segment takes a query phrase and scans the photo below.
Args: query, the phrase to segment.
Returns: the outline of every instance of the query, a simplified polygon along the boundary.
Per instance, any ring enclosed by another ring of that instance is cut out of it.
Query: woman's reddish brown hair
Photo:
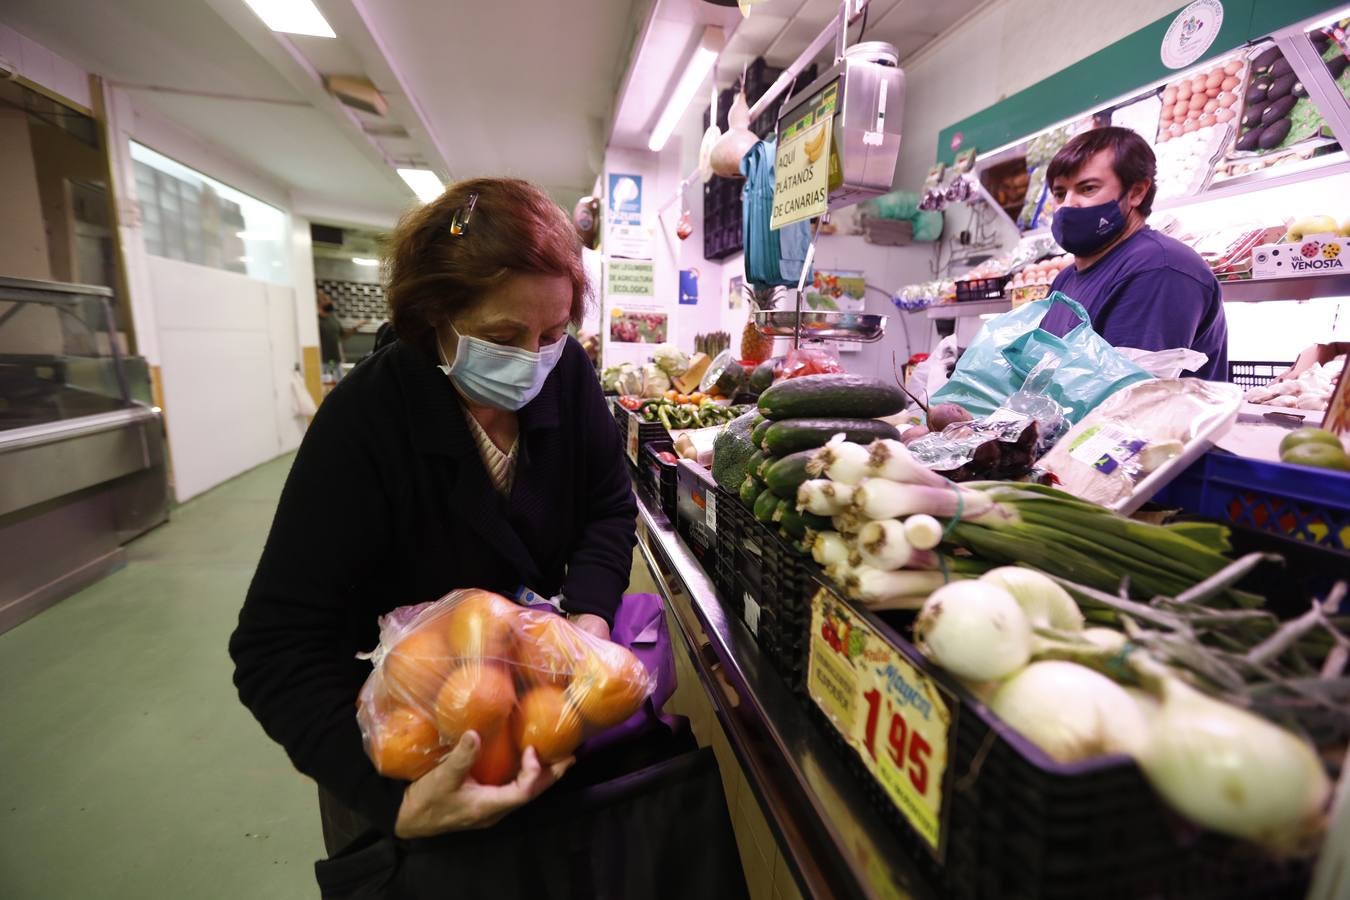
[[[399,338],[422,346],[431,340],[435,329],[503,279],[519,273],[567,276],[572,284],[571,318],[575,325],[581,322],[588,291],[580,240],[568,216],[542,190],[523,180],[482,178],[453,183],[438,199],[405,213],[391,237],[385,262],[386,295],[393,327]],[[451,224],[458,212],[467,206],[471,194],[479,195],[466,228],[461,235],[451,235]]]

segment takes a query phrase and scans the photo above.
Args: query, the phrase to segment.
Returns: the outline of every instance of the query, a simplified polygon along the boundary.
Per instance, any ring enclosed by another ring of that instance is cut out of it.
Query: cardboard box
[[[1333,234],[1307,235],[1302,241],[1282,244],[1267,244],[1256,247],[1252,252],[1253,270],[1253,279],[1298,277],[1343,274],[1350,270],[1350,239]]]

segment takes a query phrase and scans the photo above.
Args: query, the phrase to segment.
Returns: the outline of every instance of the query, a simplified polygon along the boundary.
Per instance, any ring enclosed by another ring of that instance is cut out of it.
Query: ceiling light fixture
[[[374,258],[356,257],[351,257],[351,262],[359,266],[374,267],[379,265],[379,260]]]
[[[413,191],[422,202],[426,203],[437,199],[444,192],[444,185],[438,176],[432,171],[428,169],[410,168],[397,168],[397,173]]]
[[[707,26],[667,104],[649,138],[648,148],[656,153],[663,149],[679,120],[688,107],[696,91],[712,69],[724,45],[723,29],[715,26]]]
[[[271,30],[278,32],[326,38],[336,38],[335,33],[322,14],[311,0],[243,0],[254,11]]]

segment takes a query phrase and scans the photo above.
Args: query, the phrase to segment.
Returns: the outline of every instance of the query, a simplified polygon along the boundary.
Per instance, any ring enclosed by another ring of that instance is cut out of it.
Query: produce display
[[[1346,453],[1340,439],[1330,432],[1316,428],[1303,428],[1292,432],[1283,439],[1279,448],[1281,462],[1300,465],[1344,471],[1350,471],[1350,457]]]
[[[1162,94],[1162,109],[1157,140],[1160,145],[1206,128],[1235,120],[1239,104],[1239,90],[1245,68],[1244,60],[1233,59],[1204,71],[1189,74],[1165,87]]]
[[[620,397],[619,403],[637,414],[642,422],[659,422],[668,430],[706,428],[727,424],[739,414],[739,408],[721,404],[699,392],[689,395],[681,394],[671,390],[659,398],[645,400],[628,396]]]
[[[1318,135],[1324,122],[1313,104],[1307,100],[1307,92],[1278,48],[1273,46],[1263,50],[1252,59],[1250,77],[1244,88],[1245,110],[1241,119],[1241,126],[1234,150],[1238,152],[1270,151]]]
[[[375,666],[359,694],[357,713],[367,752],[378,771],[389,777],[412,781],[429,772],[469,729],[478,733],[482,747],[470,775],[481,784],[502,785],[514,779],[524,750],[532,747],[543,765],[570,758],[586,736],[621,723],[637,712],[655,684],[639,660],[626,648],[585,633],[554,612],[521,607],[499,595],[480,590],[460,590],[434,602],[396,609],[380,619],[380,643],[370,656]]]
[[[1344,357],[1339,357],[1326,364],[1317,363],[1296,378],[1285,380],[1275,380],[1266,385],[1250,388],[1243,398],[1248,402],[1276,407],[1324,412],[1327,408],[1333,388],[1344,367]]]

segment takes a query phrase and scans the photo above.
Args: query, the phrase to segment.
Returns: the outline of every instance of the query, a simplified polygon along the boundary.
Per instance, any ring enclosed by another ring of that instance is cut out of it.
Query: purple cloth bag
[[[629,594],[624,596],[617,610],[610,640],[629,649],[655,679],[655,689],[638,712],[623,722],[587,739],[577,751],[580,756],[638,737],[656,728],[676,729],[682,717],[662,713],[661,709],[674,692],[676,685],[674,658],[661,597],[655,594]]]

